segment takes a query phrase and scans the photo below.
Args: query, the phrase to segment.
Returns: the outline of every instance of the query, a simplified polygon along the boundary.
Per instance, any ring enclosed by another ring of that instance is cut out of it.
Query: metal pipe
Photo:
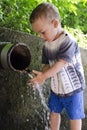
[[[3,69],[11,69],[15,71],[17,70],[21,71],[26,69],[30,65],[31,57],[30,50],[28,46],[29,45],[24,44],[26,43],[21,43],[13,44],[9,42],[5,43],[7,42],[0,42],[0,68]]]

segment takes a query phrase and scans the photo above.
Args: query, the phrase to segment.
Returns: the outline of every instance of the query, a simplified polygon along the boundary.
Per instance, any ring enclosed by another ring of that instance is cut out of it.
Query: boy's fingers
[[[41,72],[34,70],[32,72],[37,75]]]

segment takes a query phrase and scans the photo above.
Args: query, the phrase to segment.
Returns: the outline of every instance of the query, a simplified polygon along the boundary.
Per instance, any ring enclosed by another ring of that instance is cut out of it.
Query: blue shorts
[[[51,93],[48,104],[48,108],[49,107],[51,112],[60,113],[63,111],[64,108],[66,111],[67,116],[68,114],[69,119],[71,119],[72,120],[85,118],[84,110],[83,95],[83,91],[80,92],[75,94],[74,94],[70,96],[64,97],[60,97],[55,94],[52,92]]]

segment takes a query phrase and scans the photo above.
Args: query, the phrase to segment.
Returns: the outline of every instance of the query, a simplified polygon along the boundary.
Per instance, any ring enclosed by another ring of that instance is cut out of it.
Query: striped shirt
[[[45,64],[49,64],[51,66],[57,62],[57,61],[61,59],[67,61],[68,63],[68,64],[64,66],[61,70],[62,71],[60,71],[53,76],[51,78],[51,89],[54,93],[59,94],[65,94],[67,95],[71,93],[77,92],[84,89],[85,87],[85,83],[83,69],[81,61],[80,51],[77,43],[74,39],[73,37],[72,37],[64,31],[65,32],[61,33],[60,37],[54,41],[50,43],[46,42],[45,43],[43,47],[42,56],[42,63]]]

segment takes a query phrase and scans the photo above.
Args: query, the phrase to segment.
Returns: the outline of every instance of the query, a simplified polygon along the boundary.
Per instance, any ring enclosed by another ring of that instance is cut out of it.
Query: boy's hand
[[[33,74],[31,75],[34,75],[34,78],[31,79],[30,78],[29,83],[33,85],[37,83],[39,84],[43,84],[45,80],[44,74],[41,72],[34,70],[32,72]]]

